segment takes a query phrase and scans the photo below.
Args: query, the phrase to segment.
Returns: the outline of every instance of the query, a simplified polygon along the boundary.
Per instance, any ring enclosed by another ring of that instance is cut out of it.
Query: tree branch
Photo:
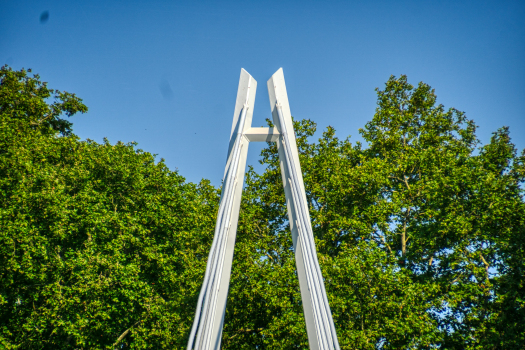
[[[32,122],[29,124],[33,125],[37,125],[36,126],[40,125],[46,120],[54,116],[52,113],[46,117],[43,118],[38,120],[36,122]]]
[[[119,337],[113,345],[114,346],[115,346],[126,337],[129,332],[130,332],[131,328],[135,327],[137,325],[142,321],[140,320],[135,323],[135,324],[124,331]]]
[[[391,254],[392,252],[391,248],[388,244],[385,239],[383,235],[380,235],[380,237],[382,241],[388,249]]]
[[[485,266],[485,268],[488,275],[488,272],[490,265],[485,259],[481,253],[480,252],[480,257],[482,261]]]
[[[404,175],[404,181],[406,185],[408,190],[410,191],[410,189],[409,185],[407,181],[407,177],[408,176]]]

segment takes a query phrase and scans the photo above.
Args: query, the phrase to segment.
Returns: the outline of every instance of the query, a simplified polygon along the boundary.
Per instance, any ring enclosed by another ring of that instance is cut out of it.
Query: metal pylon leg
[[[199,298],[196,312],[188,343],[187,350],[219,350],[220,346],[227,298],[246,163],[249,141],[277,141],[283,183],[296,258],[296,264],[299,280],[310,349],[321,350],[340,350],[320,268],[318,262],[300,165],[283,72],[280,68],[268,82],[269,95],[273,119],[276,128],[251,128],[257,82],[242,68],[239,84],[220,203],[213,242],[209,253],[206,271]]]

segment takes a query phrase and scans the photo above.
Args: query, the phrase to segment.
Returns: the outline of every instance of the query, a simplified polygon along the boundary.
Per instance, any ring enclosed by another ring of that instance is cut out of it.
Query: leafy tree
[[[474,122],[466,119],[464,113],[437,104],[434,90],[422,82],[416,87],[409,84],[405,76],[389,78],[384,90],[378,90],[378,105],[374,117],[360,132],[367,145],[338,139],[330,126],[317,144],[307,142],[317,126],[311,121],[295,122],[301,163],[316,237],[319,259],[323,269],[340,339],[345,348],[390,348],[394,349],[435,347],[465,349],[470,348],[520,348],[525,344],[523,239],[525,211],[522,186],[524,179],[524,154],[518,155],[505,127],[497,131],[489,144],[481,147],[476,135]],[[250,173],[247,181],[248,205],[243,210],[241,233],[253,239],[254,232],[261,232],[263,239],[250,260],[243,255],[233,265],[258,264],[258,275],[273,272],[273,281],[294,281],[291,250],[277,152],[273,144],[261,153],[267,168],[263,174]],[[259,344],[302,348],[306,343],[304,326],[298,321],[285,328],[280,316],[259,327]],[[300,310],[296,283],[289,283],[288,291],[280,291],[280,298],[270,299],[272,287],[250,296],[255,310],[263,300],[266,308],[274,309],[288,300],[295,301],[284,310]],[[227,315],[238,325],[245,324],[249,318],[238,320],[238,309],[246,308],[246,299],[236,300],[232,296]],[[228,335],[242,339],[234,346],[240,349],[245,341],[235,330],[241,329],[234,325]],[[276,342],[265,334],[265,330],[278,337]]]
[[[525,179],[525,153],[518,154],[505,127],[496,132],[488,145],[481,146],[475,134],[475,126],[463,113],[437,104],[435,92],[427,84],[410,85],[405,76],[390,78],[382,91],[378,89],[378,106],[373,119],[360,131],[366,145],[338,139],[330,126],[317,142],[310,142],[317,125],[308,120],[294,122],[319,257],[342,349],[406,349],[410,348],[483,349],[522,348],[525,343],[524,270],[525,209],[522,186]],[[133,144],[81,141],[72,132],[72,124],[62,117],[88,111],[76,95],[51,90],[36,77],[4,67],[0,71],[0,342],[6,349],[108,349],[185,348],[212,236],[220,191],[205,181],[193,185]],[[262,151],[263,172],[248,171],[241,210],[223,340],[224,349],[302,349],[308,346],[277,153],[274,143]]]
[[[349,221],[367,227],[354,216],[345,218],[340,205],[318,197],[330,193],[338,198],[338,188],[345,196],[355,192],[348,187],[349,182],[334,177],[350,173],[361,155],[360,148],[334,141],[332,128],[317,145],[306,142],[315,130],[315,124],[310,121],[295,122],[301,164],[315,232],[319,259],[326,281],[327,290],[341,345],[344,349],[359,349],[425,347],[438,337],[437,323],[427,311],[433,307],[434,287],[413,283],[410,270],[399,266],[394,255],[382,250],[377,244],[346,229]],[[289,232],[276,145],[270,144],[263,152],[262,162],[267,164],[267,170],[259,175],[250,169],[247,178],[239,229],[234,266],[241,269],[234,271],[227,309],[224,339],[226,348],[304,349],[308,347],[298,283],[296,275],[292,241]],[[373,207],[358,183],[355,193],[366,207]],[[312,181],[318,170],[329,177],[334,183],[318,178]],[[327,164],[331,161],[347,162],[348,168],[333,164]],[[251,249],[244,248],[243,242],[253,242],[255,236],[258,240],[251,244]],[[271,314],[265,318],[252,317],[266,312]],[[245,291],[240,299],[233,291]],[[332,227],[328,228],[324,222],[326,216]],[[256,327],[241,327],[246,324],[257,325]]]
[[[38,76],[28,77],[26,71],[15,71],[3,66],[0,77],[0,306],[0,344],[6,349],[60,349],[167,348],[182,347],[188,332],[211,238],[218,199],[216,190],[205,181],[198,185],[186,183],[180,175],[167,169],[163,162],[156,162],[151,154],[136,149],[133,144],[98,144],[92,141],[81,142],[71,131],[71,123],[61,118],[62,112],[68,116],[88,110],[75,95],[48,89]]]

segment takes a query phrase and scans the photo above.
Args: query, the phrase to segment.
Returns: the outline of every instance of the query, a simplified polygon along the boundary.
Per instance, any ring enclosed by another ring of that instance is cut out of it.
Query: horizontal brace
[[[245,130],[244,135],[250,142],[269,142],[273,141],[274,142],[279,139],[280,134],[276,128],[264,128],[250,128]]]

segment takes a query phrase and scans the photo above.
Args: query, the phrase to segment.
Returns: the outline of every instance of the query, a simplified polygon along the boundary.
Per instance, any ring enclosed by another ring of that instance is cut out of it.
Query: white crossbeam
[[[324,280],[319,266],[310,219],[293,126],[282,69],[278,70],[268,82],[268,87],[273,119],[276,128],[252,128],[251,124],[257,82],[242,68],[239,84],[220,204],[216,224],[214,239],[210,251],[203,283],[199,297],[194,321],[186,349],[211,350],[220,350],[221,340],[236,234],[249,142],[277,142],[290,225],[295,252],[296,263],[310,348],[318,350],[340,350],[324,284]]]
[[[244,136],[248,138],[249,141],[254,142],[276,142],[279,138],[280,134],[276,128],[266,128],[260,127],[262,128],[251,128],[246,130]]]

